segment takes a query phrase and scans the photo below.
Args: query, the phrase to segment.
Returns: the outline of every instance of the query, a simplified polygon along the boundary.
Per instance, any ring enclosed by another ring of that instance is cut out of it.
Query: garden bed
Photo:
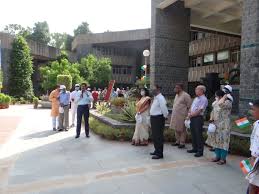
[[[132,138],[134,133],[135,123],[123,122],[110,118],[99,113],[95,110],[91,110],[90,113],[90,118],[89,122],[91,130],[98,135],[106,139],[112,140],[125,141],[131,141]],[[248,156],[250,155],[249,147],[250,145],[250,134],[244,134],[234,131],[231,132],[230,152],[234,154]],[[175,140],[174,131],[173,129],[169,129],[169,125],[167,124],[165,128],[164,135],[165,141],[168,142],[174,142]],[[191,141],[191,137],[189,133],[187,137],[187,142],[190,143]],[[207,138],[207,134],[205,133],[204,132],[204,136],[205,140]],[[207,126],[205,126],[205,131],[207,131]]]

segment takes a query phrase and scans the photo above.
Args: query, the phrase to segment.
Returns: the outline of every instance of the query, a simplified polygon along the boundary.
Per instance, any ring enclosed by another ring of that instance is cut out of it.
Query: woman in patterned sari
[[[135,131],[132,140],[132,145],[140,146],[138,145],[144,146],[148,145],[149,134],[150,120],[150,116],[149,112],[151,103],[151,99],[149,96],[149,91],[145,88],[141,90],[141,99],[137,102],[136,106],[137,112],[137,117],[139,117],[141,118],[139,122],[138,120],[136,123]]]
[[[209,146],[211,146],[216,149],[215,150],[216,157],[211,161],[213,162],[217,162],[217,164],[221,165],[226,164],[226,159],[228,152],[230,140],[230,129],[231,131],[230,116],[232,107],[232,103],[231,99],[228,99],[228,96],[222,91],[220,90],[216,92],[216,101],[212,104],[213,108],[211,115],[210,123],[214,123],[216,127],[216,131],[214,133],[210,133],[208,134],[208,138],[206,142]]]

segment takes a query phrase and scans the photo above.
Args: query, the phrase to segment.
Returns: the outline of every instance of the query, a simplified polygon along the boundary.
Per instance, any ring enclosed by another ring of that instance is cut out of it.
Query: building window
[[[204,65],[209,65],[213,64],[214,60],[214,54],[212,53],[210,54],[208,54],[204,55],[204,61],[203,59]]]
[[[130,66],[118,65],[114,65],[113,64],[112,69],[113,74],[120,75],[131,75],[132,71],[132,67]]]
[[[229,51],[221,51],[223,52],[218,52],[217,55],[217,63],[227,63],[229,60]]]
[[[202,56],[198,56],[200,57],[191,57],[190,60],[190,64],[191,62],[190,66],[193,67],[197,67],[202,66]]]
[[[236,51],[232,51],[231,54],[231,62],[238,64],[240,63],[240,50],[234,50]]]

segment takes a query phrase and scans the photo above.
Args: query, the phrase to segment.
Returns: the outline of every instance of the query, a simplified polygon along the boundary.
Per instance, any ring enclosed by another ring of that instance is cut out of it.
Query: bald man
[[[189,153],[195,153],[194,157],[199,157],[203,156],[204,145],[203,132],[203,122],[204,124],[203,116],[208,105],[208,101],[205,95],[206,90],[206,86],[200,85],[196,87],[195,91],[196,97],[193,102],[190,110],[188,114],[188,118],[189,118],[191,122],[190,125],[192,140],[192,149],[187,151]]]

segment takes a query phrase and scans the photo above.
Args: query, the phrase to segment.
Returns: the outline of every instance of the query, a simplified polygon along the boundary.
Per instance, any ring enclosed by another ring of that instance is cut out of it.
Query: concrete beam
[[[158,7],[158,8],[163,9],[164,9],[173,4],[177,1],[179,0],[165,0],[159,4]]]

